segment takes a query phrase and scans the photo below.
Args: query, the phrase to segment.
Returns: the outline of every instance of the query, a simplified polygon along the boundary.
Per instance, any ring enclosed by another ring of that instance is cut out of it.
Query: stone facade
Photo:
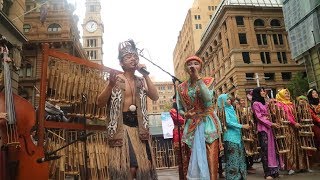
[[[283,15],[281,7],[261,7],[234,5],[224,5],[218,7],[218,12],[211,21],[205,34],[203,35],[201,45],[197,53],[204,61],[203,73],[207,76],[211,76],[215,78],[217,95],[224,93],[229,93],[239,97],[243,97],[252,89],[259,85],[269,89],[269,96],[274,96],[278,89],[285,87],[293,76],[298,72],[304,72],[304,67],[296,64],[296,62],[291,59],[290,50],[287,37],[287,32],[285,31]]]
[[[21,96],[29,100],[32,104],[36,106],[39,100],[38,96],[39,94],[38,90],[40,85],[42,58],[42,43],[48,43],[50,47],[80,58],[86,59],[86,55],[79,40],[80,38],[79,31],[77,27],[78,17],[72,13],[75,9],[74,6],[70,4],[65,0],[51,0],[50,3],[46,4],[31,0],[26,0],[26,10],[30,12],[25,16],[25,20],[23,28],[24,34],[28,37],[29,41],[28,43],[24,44],[23,51],[23,61],[19,75],[20,76],[19,89]],[[40,20],[40,10],[41,6],[46,6],[47,10],[47,16],[43,24]]]
[[[184,61],[189,55],[194,55],[200,46],[200,42],[201,36],[205,29],[208,23],[218,6],[221,0],[194,0],[193,6],[189,10],[187,14],[183,25],[180,31],[176,45],[173,54],[174,73],[178,79],[183,80],[187,79],[187,75],[184,69]]]
[[[24,21],[25,1],[23,0],[10,1],[6,0],[0,0],[0,39],[6,38],[5,42],[0,42],[5,44],[9,50],[9,55],[13,61],[13,65],[11,69],[12,84],[13,92],[17,94],[18,92],[18,80],[19,82],[18,70],[21,65],[21,56],[22,44],[26,42],[27,38],[23,35],[22,30],[22,25]],[[3,82],[1,81],[2,77],[2,63],[1,61],[0,72],[0,92],[2,89]]]
[[[172,82],[154,82],[154,84],[157,89],[159,94],[159,99],[156,101],[152,101],[149,97],[147,100],[147,106],[148,112],[149,114],[158,113],[164,112],[169,110],[172,106],[172,98],[175,93],[174,91],[174,87]]]

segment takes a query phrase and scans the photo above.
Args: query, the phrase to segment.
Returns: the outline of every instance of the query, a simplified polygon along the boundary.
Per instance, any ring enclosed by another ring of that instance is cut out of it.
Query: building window
[[[229,41],[230,40],[226,39],[227,43],[228,50],[230,48],[229,45]]]
[[[283,38],[282,34],[273,34],[273,38],[275,46],[276,45],[283,45]]]
[[[209,19],[213,18],[212,17],[212,15],[209,15]]]
[[[54,4],[52,5],[53,7],[54,12],[55,11],[59,10],[58,5],[59,4]]]
[[[200,15],[194,15],[195,19],[196,20],[200,20],[201,19]]]
[[[272,19],[274,20],[271,20],[270,25],[274,27],[275,26],[281,26],[280,23],[280,21],[276,19]]]
[[[214,9],[215,11],[214,6],[208,6],[208,10],[210,11],[214,11]]]
[[[282,80],[290,80],[292,77],[292,73],[290,72],[281,72]]]
[[[94,5],[90,5],[90,12],[95,12],[95,6]]]
[[[32,75],[32,68],[31,64],[27,63],[29,64],[26,64],[26,77],[31,77]]]
[[[275,73],[264,73],[264,77],[265,77],[267,81],[274,81],[275,79]]]
[[[267,38],[266,34],[256,34],[257,41],[258,45],[267,45]]]
[[[258,26],[259,27],[264,26],[264,21],[260,19],[256,19],[254,22],[254,26]]]
[[[246,73],[246,80],[254,80],[254,73]]]
[[[269,52],[260,52],[261,63],[262,62],[264,64],[271,64],[270,56]]]
[[[235,17],[237,26],[243,26],[244,24],[244,17],[242,16],[237,16]]]
[[[280,63],[285,64],[289,63],[287,61],[286,53],[284,52],[277,52],[277,58],[279,62]]]
[[[97,39],[87,39],[87,47],[97,47],[96,40]]]
[[[30,31],[31,27],[29,24],[25,24],[24,26],[23,24],[23,30],[25,33]]]
[[[246,33],[239,33],[238,36],[239,36],[239,40],[240,44],[247,44]]]
[[[98,59],[97,58],[97,51],[95,50],[91,50],[93,51],[87,51],[87,55],[90,60]]]
[[[249,52],[242,52],[243,62],[249,64],[250,62],[250,56]]]
[[[61,26],[58,24],[54,23],[49,25],[47,30],[49,31],[47,32],[57,32],[61,31]]]
[[[196,29],[202,29],[202,25],[200,24],[195,24]]]
[[[154,111],[157,111],[157,107],[155,105],[153,108]]]

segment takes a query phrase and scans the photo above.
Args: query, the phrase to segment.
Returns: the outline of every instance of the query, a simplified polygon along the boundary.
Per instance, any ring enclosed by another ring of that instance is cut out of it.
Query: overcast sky
[[[101,13],[105,31],[103,37],[104,43],[103,47],[104,55],[103,59],[104,65],[116,69],[121,70],[117,56],[118,55],[117,48],[119,42],[132,38],[136,43],[138,48],[143,49],[144,56],[148,58],[173,75],[173,51],[180,31],[184,22],[188,9],[192,7],[193,0],[101,0],[102,9]],[[141,57],[139,63],[146,64],[151,77],[156,81],[170,81],[171,77]],[[85,0],[81,1],[77,1],[76,7],[77,9],[75,13],[79,16],[79,24],[83,23],[83,18],[85,10]],[[77,0],[68,0],[73,3]]]

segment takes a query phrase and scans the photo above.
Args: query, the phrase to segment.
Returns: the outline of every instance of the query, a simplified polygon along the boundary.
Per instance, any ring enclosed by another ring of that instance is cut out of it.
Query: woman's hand
[[[6,121],[8,117],[7,118],[7,113],[0,113],[0,125],[6,124],[5,123]]]
[[[278,129],[280,128],[280,125],[277,123],[272,123],[271,127]]]
[[[192,110],[187,111],[184,115],[186,119],[189,119],[193,117],[196,113],[194,110],[195,109],[190,109]]]
[[[248,130],[252,127],[248,124],[244,124],[243,126],[242,124],[242,128]]]
[[[296,129],[299,129],[303,127],[299,124],[299,123],[295,123],[294,125]]]

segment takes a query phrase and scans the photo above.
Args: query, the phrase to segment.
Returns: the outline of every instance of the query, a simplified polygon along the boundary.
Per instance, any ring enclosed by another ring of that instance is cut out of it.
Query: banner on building
[[[173,134],[174,124],[169,112],[162,112],[161,115],[162,128],[163,134],[164,139],[173,138]]]

